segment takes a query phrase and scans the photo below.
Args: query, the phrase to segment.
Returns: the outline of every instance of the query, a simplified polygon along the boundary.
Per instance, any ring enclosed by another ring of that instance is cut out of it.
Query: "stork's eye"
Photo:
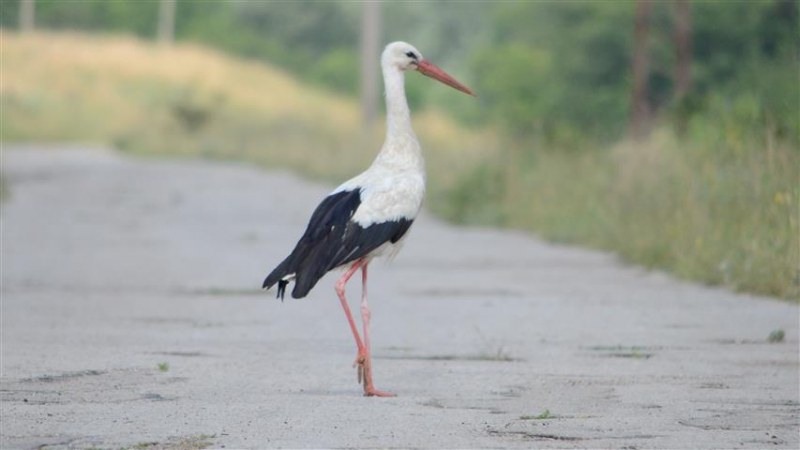
[[[415,60],[417,59],[416,55],[412,52],[410,51],[405,54],[406,56]]]

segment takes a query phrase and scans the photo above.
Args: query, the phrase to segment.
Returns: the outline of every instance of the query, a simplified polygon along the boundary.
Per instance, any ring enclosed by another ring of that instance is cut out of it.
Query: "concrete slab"
[[[622,264],[608,254],[549,244],[521,232],[452,227],[426,216],[415,224],[404,249],[392,264],[373,263],[370,282],[376,386],[399,394],[391,399],[363,398],[351,365],[356,350],[333,290],[334,274],[323,279],[307,299],[281,302],[258,289],[265,274],[292,248],[313,208],[329,189],[283,172],[265,172],[245,165],[194,161],[137,161],[103,149],[5,147],[2,170],[11,194],[2,204],[2,448],[203,448],[347,447],[352,448],[799,448],[800,421],[798,382],[798,305],[689,284]],[[784,342],[771,343],[766,339],[773,330],[784,330]],[[355,306],[360,291],[355,281],[349,291]]]

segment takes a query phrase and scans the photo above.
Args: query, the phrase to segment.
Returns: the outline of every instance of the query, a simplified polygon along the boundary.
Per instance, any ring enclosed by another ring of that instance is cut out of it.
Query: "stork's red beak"
[[[418,71],[424,75],[435,79],[464,93],[474,96],[477,96],[473,91],[458,81],[439,67],[427,60],[423,59],[418,62]]]

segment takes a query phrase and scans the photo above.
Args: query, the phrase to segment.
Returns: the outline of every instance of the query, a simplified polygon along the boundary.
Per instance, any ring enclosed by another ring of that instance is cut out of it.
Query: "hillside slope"
[[[368,133],[362,132],[357,102],[299,83],[289,74],[265,64],[234,58],[201,46],[182,44],[167,47],[125,36],[58,33],[24,35],[2,32],[3,74],[2,97],[5,113],[3,140],[74,141],[102,143],[138,153],[205,156],[244,159],[268,166],[289,167],[317,177],[339,179],[367,166],[380,146],[383,124]],[[459,151],[457,160],[445,155],[449,174],[454,164],[467,163],[477,152],[479,138],[459,128],[443,116],[432,112],[417,115],[415,124],[434,168],[439,162],[438,155]]]

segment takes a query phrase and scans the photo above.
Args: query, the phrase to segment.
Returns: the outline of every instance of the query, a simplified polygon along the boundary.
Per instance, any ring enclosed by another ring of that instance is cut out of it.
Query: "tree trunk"
[[[381,26],[380,3],[375,1],[368,1],[363,3],[362,9],[361,32],[360,36],[361,66],[361,105],[363,126],[365,130],[369,130],[377,117],[379,97],[379,76],[380,30]]]
[[[645,0],[637,0],[635,6],[634,46],[632,63],[633,81],[631,125],[633,136],[638,139],[646,136],[649,130],[651,115],[651,109],[648,96],[649,58],[648,41],[652,2]]]
[[[22,0],[20,4],[19,17],[19,28],[20,32],[30,32],[34,30],[35,22],[35,0]]]
[[[680,101],[687,94],[691,87],[691,62],[692,58],[691,49],[691,21],[690,4],[689,0],[675,0],[674,6],[675,18],[674,40],[676,53],[675,82],[675,100]]]
[[[160,2],[158,24],[158,41],[167,44],[171,44],[174,40],[175,20],[176,0],[161,0]]]

